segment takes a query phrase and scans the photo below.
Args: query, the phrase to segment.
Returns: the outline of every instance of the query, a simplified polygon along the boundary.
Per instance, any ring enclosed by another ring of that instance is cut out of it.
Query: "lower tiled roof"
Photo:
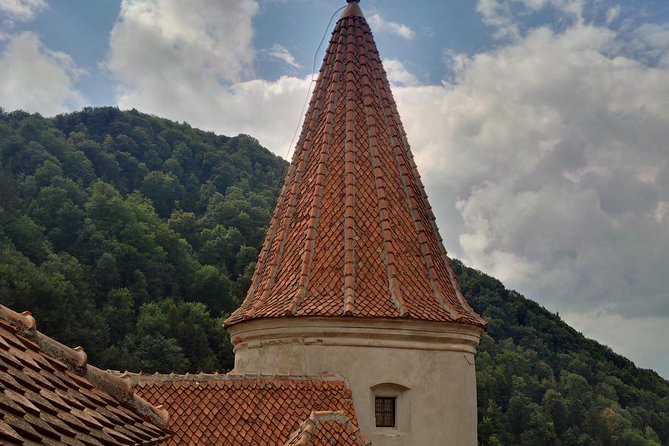
[[[324,411],[326,412],[313,412],[310,416],[290,438],[284,446],[368,446],[372,444],[361,433],[356,423],[348,417],[342,412]]]
[[[246,375],[213,375],[199,374],[195,375],[131,375],[135,393],[153,404],[163,404],[170,413],[170,428],[175,434],[166,444],[173,445],[279,446],[285,444],[313,412],[336,411],[353,423],[357,425],[350,387],[339,377],[331,375],[307,376]],[[328,445],[341,445],[358,444],[348,442],[335,442]]]
[[[132,394],[130,381],[88,365],[85,352],[81,349],[71,349],[37,331],[35,320],[29,313],[20,314],[0,305],[0,445],[66,445],[79,446],[148,445],[160,443],[169,436],[166,427],[167,413]]]

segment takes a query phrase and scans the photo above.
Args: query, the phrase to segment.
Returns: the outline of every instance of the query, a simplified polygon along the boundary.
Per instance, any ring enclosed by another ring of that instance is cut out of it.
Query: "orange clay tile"
[[[354,420],[351,420],[344,412],[323,411],[319,412],[312,412],[308,419],[301,424],[299,429],[293,433],[284,446],[329,446],[333,445],[342,446],[369,446],[371,444],[361,433]]]
[[[37,331],[35,320],[28,312],[20,314],[0,305],[0,445],[149,445],[160,444],[169,437],[169,431],[166,427],[168,417],[164,409],[152,406],[144,400],[132,395],[130,381],[95,368],[88,364],[85,352],[81,349],[71,349]]]
[[[421,320],[455,322],[485,327],[486,323],[468,304],[461,293],[453,268],[444,248],[406,137],[371,31],[356,2],[351,2],[336,25],[329,44],[291,164],[260,255],[250,289],[242,305],[225,322],[226,326],[256,318],[314,316],[341,316],[367,318],[409,318]]]
[[[219,444],[230,446],[280,446],[287,442],[293,433],[301,429],[302,424],[314,412],[335,412],[339,414],[335,421],[347,420],[340,426],[329,426],[328,422],[323,433],[332,431],[339,442],[326,444],[349,445],[349,437],[357,435],[357,425],[350,387],[339,377],[331,375],[312,376],[207,374],[187,375],[153,375],[131,374],[135,394],[155,404],[164,405],[170,413],[169,428],[175,433],[166,445],[182,445],[199,446]]]

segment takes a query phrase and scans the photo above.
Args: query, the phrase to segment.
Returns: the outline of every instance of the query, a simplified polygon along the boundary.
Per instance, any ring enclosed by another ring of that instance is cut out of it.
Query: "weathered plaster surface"
[[[336,373],[347,379],[352,389],[356,411],[362,432],[371,440],[374,446],[475,446],[477,442],[476,386],[474,360],[475,348],[479,341],[481,329],[467,325],[407,320],[299,317],[301,318],[258,319],[237,324],[228,328],[235,346],[235,373],[276,373],[299,374]],[[393,428],[376,428],[374,416],[374,396],[397,396],[397,426]]]

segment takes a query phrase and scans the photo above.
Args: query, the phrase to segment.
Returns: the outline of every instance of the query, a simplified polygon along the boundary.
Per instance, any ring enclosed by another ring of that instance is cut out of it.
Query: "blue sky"
[[[399,60],[423,83],[438,83],[451,75],[446,52],[473,54],[492,50],[505,42],[494,37],[495,28],[487,25],[474,0],[426,1],[384,0],[365,0],[362,5],[368,17],[378,15],[389,22],[400,23],[411,30],[412,37],[407,39],[390,30],[377,32],[376,39],[384,57]],[[77,88],[84,94],[86,105],[106,105],[115,103],[114,78],[104,66],[109,49],[109,36],[119,16],[121,0],[88,1],[83,0],[44,0],[46,8],[35,8],[34,20],[7,19],[2,24],[5,34],[29,31],[37,33],[48,49],[68,54],[85,73],[78,79]],[[313,55],[332,13],[345,2],[337,0],[259,0],[259,9],[253,19],[254,35],[253,43],[259,53],[253,64],[253,77],[274,80],[283,75],[304,76],[311,72]],[[669,3],[663,0],[646,0],[631,2],[618,2],[609,0],[586,3],[583,16],[591,23],[606,24],[608,12],[619,9],[616,18],[608,25],[613,29],[620,30],[634,23],[665,23],[669,17]],[[523,9],[523,2],[508,2],[519,18],[517,24],[524,30],[546,25],[557,31],[571,23],[557,9],[549,6],[534,10]],[[286,49],[294,58],[298,68],[270,55],[277,44]],[[0,0],[10,5],[14,3],[20,4],[23,0]],[[6,38],[0,48],[7,45]]]
[[[669,344],[660,341],[669,339],[669,116],[669,2],[662,0],[465,0],[434,1],[362,0],[360,5],[373,30],[406,129],[449,252],[554,311],[579,330],[669,379]],[[0,0],[0,106],[7,110],[21,109],[51,115],[93,105],[117,105],[123,109],[134,108],[224,134],[249,133],[277,154],[286,157],[310,82],[314,53],[333,12],[344,5],[344,0]],[[324,48],[316,57],[318,69]]]
[[[363,6],[369,15],[384,14],[390,10],[394,16],[404,18],[402,24],[410,28],[415,36],[409,40],[391,32],[382,32],[377,37],[379,46],[385,49],[384,54],[392,58],[402,58],[408,66],[414,69],[420,79],[427,82],[439,82],[447,72],[442,56],[445,48],[458,52],[474,53],[495,44],[491,36],[471,0],[456,0],[449,2],[415,3],[398,0],[368,0]],[[32,21],[4,23],[5,30],[13,32],[30,31],[37,33],[49,50],[67,53],[80,68],[87,71],[79,80],[77,86],[85,95],[87,103],[93,105],[106,105],[115,103],[114,80],[104,66],[109,46],[109,36],[119,15],[121,0],[106,0],[93,2],[85,0],[50,0],[47,9],[37,14]],[[344,1],[265,0],[259,2],[260,7],[253,20],[255,33],[254,45],[260,53],[253,64],[255,76],[264,79],[275,80],[283,75],[305,76],[311,72],[315,51],[332,13],[343,5]],[[295,67],[269,54],[277,44],[288,50],[300,67]]]

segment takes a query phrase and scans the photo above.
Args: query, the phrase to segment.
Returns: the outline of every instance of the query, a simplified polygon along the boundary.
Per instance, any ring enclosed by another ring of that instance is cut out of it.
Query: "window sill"
[[[391,438],[396,437],[404,437],[409,435],[409,433],[400,430],[396,427],[376,427],[372,435]]]

